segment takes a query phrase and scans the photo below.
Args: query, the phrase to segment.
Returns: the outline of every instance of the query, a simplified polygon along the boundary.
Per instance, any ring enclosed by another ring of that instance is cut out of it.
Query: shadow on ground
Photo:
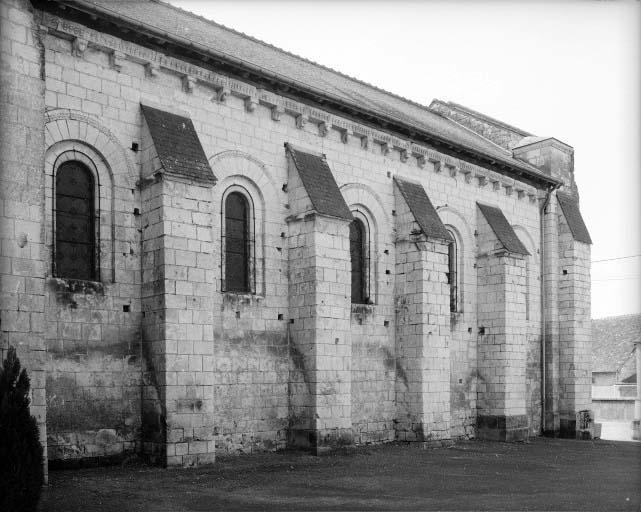
[[[147,511],[276,510],[594,510],[612,511],[619,510],[639,511],[641,506],[641,444],[609,441],[580,441],[538,438],[528,443],[462,442],[451,448],[423,450],[410,445],[386,445],[359,449],[350,454],[316,457],[298,452],[253,455],[222,459],[212,466],[190,469],[162,469],[143,466],[111,467],[50,472],[50,483],[43,495],[40,511]]]

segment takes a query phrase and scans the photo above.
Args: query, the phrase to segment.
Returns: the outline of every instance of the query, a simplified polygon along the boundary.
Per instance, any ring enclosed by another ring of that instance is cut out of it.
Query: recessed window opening
[[[525,308],[526,320],[530,320],[530,285],[530,265],[529,258],[526,258],[525,265]]]
[[[244,195],[238,192],[232,192],[226,197],[224,214],[225,222],[224,243],[225,265],[225,272],[224,281],[225,291],[246,292],[251,292],[250,266],[251,246],[249,208],[248,202]]]
[[[448,245],[448,264],[447,281],[450,286],[450,312],[458,312],[458,249],[455,236],[451,231],[450,233],[453,240]]]
[[[96,242],[95,181],[93,175],[86,165],[75,160],[62,163],[58,168],[56,174],[55,207],[55,264],[54,273],[57,277],[84,280],[95,280],[97,266],[96,257]]]
[[[350,251],[351,267],[351,302],[360,304],[369,303],[368,282],[367,270],[369,267],[368,262],[367,239],[365,225],[361,219],[357,218],[349,224]]]

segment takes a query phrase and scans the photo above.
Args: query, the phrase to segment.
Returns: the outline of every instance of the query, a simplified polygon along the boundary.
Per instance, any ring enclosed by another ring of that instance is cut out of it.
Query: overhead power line
[[[611,258],[598,260],[593,260],[592,263],[597,263],[611,261],[617,260],[628,259],[637,257],[641,257],[641,254],[636,254],[638,255],[633,255],[618,257]]]

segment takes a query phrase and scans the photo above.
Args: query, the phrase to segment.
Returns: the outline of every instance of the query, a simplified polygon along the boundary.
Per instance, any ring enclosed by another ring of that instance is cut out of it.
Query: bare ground
[[[583,441],[537,438],[528,443],[461,442],[450,448],[423,450],[411,445],[389,445],[360,448],[351,453],[317,457],[300,452],[286,452],[219,459],[215,465],[191,469],[162,469],[140,465],[118,466],[50,472],[50,482],[41,502],[40,511],[141,511],[286,510],[564,510],[641,511],[641,443],[606,441]]]

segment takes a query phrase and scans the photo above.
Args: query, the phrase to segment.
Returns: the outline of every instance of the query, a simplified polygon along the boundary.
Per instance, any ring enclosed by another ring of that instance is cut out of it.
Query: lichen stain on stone
[[[78,307],[77,301],[80,296],[87,296],[89,295],[97,297],[104,298],[104,284],[97,282],[71,279],[51,278],[48,281],[49,286],[55,297],[58,304],[67,306],[73,309]]]
[[[305,361],[305,357],[293,343],[289,346],[290,359],[293,365],[293,369],[299,371],[303,379],[308,392],[311,393],[311,389],[310,384],[308,377],[308,372]]]
[[[156,442],[163,443],[165,438],[166,418],[162,413],[162,409],[156,403],[146,400],[143,402],[141,428],[141,436],[144,441]]]
[[[332,395],[336,394],[336,390],[333,384],[322,384],[319,391],[321,395]]]
[[[166,407],[164,403],[160,398],[163,392],[157,377],[158,374],[154,364],[154,355],[152,349],[152,345],[149,341],[149,334],[145,328],[143,328],[143,341],[142,345],[143,359],[142,383],[144,398],[142,402],[141,427],[141,432],[142,440],[146,441],[163,443],[165,439],[166,427]]]
[[[386,347],[380,347],[379,349],[383,356],[383,364],[387,372],[388,371],[396,371],[396,358],[392,352]]]
[[[106,400],[91,393],[87,387],[81,387],[76,384],[75,379],[67,374],[49,374],[47,378],[47,421],[48,433],[53,435],[65,432],[78,432],[98,430],[108,427],[112,428],[125,438],[133,440],[136,434],[139,411],[139,394],[126,400]]]
[[[204,402],[200,399],[185,398],[177,400],[177,407],[178,411],[190,411],[192,412],[201,411]]]
[[[357,323],[361,324],[369,319],[374,319],[376,316],[376,309],[374,305],[364,304],[353,304],[351,307],[351,319],[353,323]]]
[[[401,358],[395,358],[395,371],[397,379],[400,379],[406,388],[410,387],[409,386],[408,377],[406,372],[401,362]]]
[[[463,409],[465,410],[472,407],[472,399],[470,396],[476,397],[476,384],[477,380],[483,380],[479,372],[476,369],[471,371],[466,375],[464,381],[460,384],[454,382],[451,386],[451,402],[453,409]]]
[[[248,308],[259,306],[261,305],[262,301],[261,297],[251,294],[245,294],[239,293],[227,292],[223,294],[223,300],[221,306],[221,311],[236,311],[240,310],[242,311]]]

